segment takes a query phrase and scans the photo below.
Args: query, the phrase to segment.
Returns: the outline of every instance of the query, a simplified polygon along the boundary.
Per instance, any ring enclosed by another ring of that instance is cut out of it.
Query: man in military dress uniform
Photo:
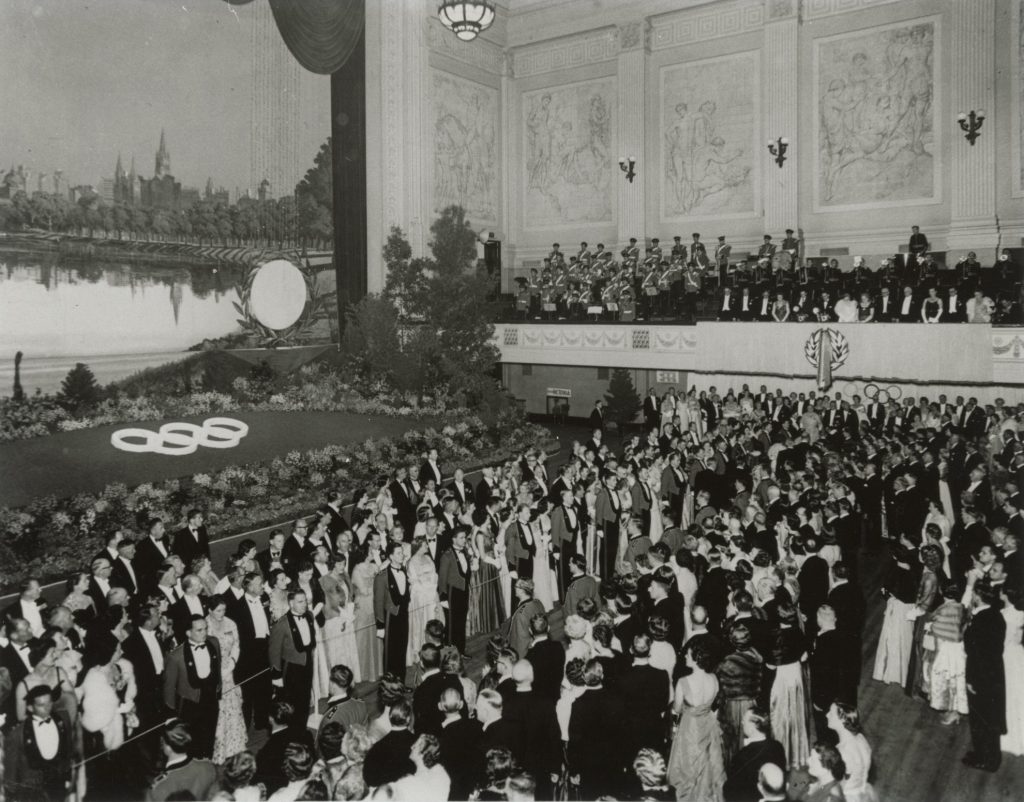
[[[174,795],[189,793],[193,799],[209,799],[214,786],[217,782],[217,771],[211,760],[189,757],[192,738],[189,726],[183,721],[176,719],[168,722],[161,735],[161,749],[166,758],[166,764],[162,773],[155,778],[146,796],[147,802],[162,802]]]
[[[195,744],[193,754],[198,757],[212,757],[219,710],[218,696],[221,686],[221,657],[219,639],[207,635],[207,623],[204,617],[193,614],[186,633],[185,641],[170,652],[165,663],[163,695],[165,706],[189,726],[189,742]]]
[[[353,698],[349,695],[354,676],[352,670],[347,666],[340,664],[330,669],[329,682],[330,696],[326,699],[321,700],[322,714],[317,734],[317,743],[327,724],[337,722],[343,726],[346,732],[355,724],[365,724],[369,719],[369,711],[366,704],[362,700]]]

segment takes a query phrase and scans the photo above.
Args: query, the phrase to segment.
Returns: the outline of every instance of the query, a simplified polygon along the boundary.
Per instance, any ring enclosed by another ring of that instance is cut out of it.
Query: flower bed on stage
[[[0,442],[36,437],[111,424],[243,411],[323,411],[410,418],[435,418],[455,411],[464,417],[471,413],[457,408],[453,400],[433,397],[411,399],[385,394],[383,388],[354,384],[343,379],[339,372],[315,365],[300,368],[293,376],[274,382],[240,375],[231,382],[231,392],[177,392],[165,383],[140,388],[138,380],[127,379],[128,391],[113,385],[109,395],[79,415],[74,415],[55,396],[27,396],[22,402],[0,397]]]
[[[308,514],[325,501],[325,492],[335,489],[350,497],[363,487],[375,494],[380,482],[398,465],[421,461],[430,448],[438,448],[441,464],[471,467],[498,462],[517,455],[530,446],[553,446],[549,430],[527,423],[512,410],[489,428],[477,417],[447,415],[453,422],[440,429],[413,430],[394,438],[369,439],[358,445],[330,445],[303,452],[295,451],[269,461],[232,466],[220,470],[131,488],[123,484],[108,485],[102,492],[61,499],[43,497],[20,509],[0,508],[0,588],[10,589],[29,576],[45,581],[61,579],[85,567],[102,546],[101,537],[119,528],[141,535],[144,522],[153,516],[162,518],[170,532],[182,525],[185,511],[196,506],[204,510],[212,532],[220,538]]]

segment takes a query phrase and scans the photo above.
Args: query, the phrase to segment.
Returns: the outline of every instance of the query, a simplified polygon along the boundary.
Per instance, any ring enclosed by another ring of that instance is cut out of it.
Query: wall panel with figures
[[[513,274],[537,265],[556,240],[571,254],[582,239],[618,252],[630,235],[642,240],[701,232],[705,241],[724,233],[737,254],[756,248],[765,232],[780,240],[785,226],[796,229],[805,257],[836,249],[841,268],[850,269],[854,255],[864,255],[872,266],[906,246],[910,225],[918,224],[950,265],[971,249],[987,267],[1001,247],[1020,247],[1024,234],[1024,0],[722,0],[714,2],[651,0],[597,4],[583,0],[538,0],[500,8],[500,23],[473,42],[462,44],[433,20],[434,6],[420,2],[429,67],[422,115],[400,108],[383,116],[422,121],[422,170],[401,179],[385,170],[384,185],[404,218],[415,218],[414,204],[425,227],[445,204],[462,203],[477,229],[495,230],[502,243],[507,290]],[[987,107],[989,112],[976,147],[965,141],[955,115]],[[781,167],[767,151],[766,141],[787,137],[790,147]],[[627,185],[617,163],[620,156],[635,156],[638,178]],[[388,53],[380,52],[382,75],[388,77]]]

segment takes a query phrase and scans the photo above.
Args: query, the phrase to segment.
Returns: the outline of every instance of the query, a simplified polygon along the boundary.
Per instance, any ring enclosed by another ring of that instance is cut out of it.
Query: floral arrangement
[[[75,417],[52,396],[37,395],[17,402],[10,398],[0,399],[0,442],[43,436],[57,432],[73,431],[111,424],[243,411],[325,411],[418,419],[437,418],[452,412],[469,415],[467,410],[457,408],[453,399],[438,397],[419,398],[387,393],[383,387],[344,380],[340,373],[325,366],[313,364],[299,368],[284,387],[244,376],[233,379],[230,393],[210,391],[162,395],[141,394],[132,396],[116,390],[85,415]]]
[[[444,427],[408,431],[400,437],[367,440],[357,445],[328,445],[304,452],[294,451],[269,461],[231,466],[215,472],[129,487],[116,483],[95,494],[81,494],[67,498],[43,497],[22,508],[0,508],[0,587],[9,589],[30,575],[44,581],[62,578],[86,565],[99,547],[102,536],[119,528],[140,533],[146,520],[160,516],[170,529],[182,525],[185,511],[195,506],[204,509],[211,531],[222,537],[306,515],[323,502],[326,491],[336,489],[350,496],[359,488],[371,488],[400,463],[422,459],[430,448],[437,448],[442,462],[476,466],[497,462],[519,454],[526,446],[552,446],[551,433],[539,426],[524,423],[516,428],[487,427],[478,417],[450,415]]]

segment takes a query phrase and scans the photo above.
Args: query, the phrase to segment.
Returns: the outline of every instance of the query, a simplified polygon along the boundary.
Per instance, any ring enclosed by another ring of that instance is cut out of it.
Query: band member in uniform
[[[718,243],[715,250],[715,261],[719,274],[719,278],[720,286],[724,286],[727,277],[727,273],[731,252],[731,245],[726,243],[726,238],[723,234],[718,237]]]
[[[908,250],[907,269],[912,270],[916,267],[918,262],[924,254],[930,250],[930,244],[926,236],[920,232],[919,226],[914,225],[911,230],[912,230],[908,245]]]
[[[598,558],[601,570],[600,575],[607,580],[614,576],[616,558],[619,542],[619,523],[621,512],[621,506],[615,486],[617,478],[613,473],[605,478],[604,486],[598,492],[595,508],[595,521],[600,539],[600,552]]]
[[[533,560],[536,550],[534,535],[530,522],[531,511],[529,504],[518,504],[514,519],[510,517],[504,527],[504,535],[506,546],[506,558],[508,562],[510,572],[514,572],[519,576],[525,578],[533,578]]]
[[[537,615],[544,616],[545,612],[542,602],[534,598],[534,584],[531,579],[519,578],[514,582],[514,591],[516,604],[508,623],[508,639],[511,646],[521,656],[526,654],[532,642],[532,635],[529,622]]]
[[[316,645],[316,625],[313,617],[307,610],[308,601],[305,592],[296,586],[288,591],[289,612],[276,621],[271,629],[269,644],[269,658],[274,685],[283,689],[283,699],[293,706],[295,727],[304,727],[309,715],[313,679],[314,657]]]
[[[707,254],[705,245],[701,242],[699,233],[693,233],[689,251],[689,262],[694,264],[702,269],[706,269],[710,264]]]
[[[774,255],[776,251],[776,247],[772,242],[772,237],[766,234],[763,238],[763,244],[758,248],[757,255],[758,260],[766,258],[770,260]]]
[[[540,313],[540,303],[541,281],[537,268],[531,268],[529,276],[527,280],[527,288],[530,300],[529,305],[529,313],[532,318],[539,319]]]
[[[629,245],[621,250],[621,255],[624,261],[632,259],[634,261],[639,259],[639,249],[637,246],[637,238],[629,238]]]
[[[560,250],[560,246],[557,242],[552,244],[552,250],[549,254],[548,258],[553,266],[562,266],[565,260],[564,255]]]
[[[682,277],[682,284],[683,298],[682,302],[683,312],[686,317],[691,319],[695,317],[697,301],[701,294],[703,287],[703,272],[696,265],[688,265]]]
[[[660,244],[660,240],[657,238],[652,238],[651,242],[651,246],[648,250],[648,254],[654,258],[654,264],[660,264],[663,253]]]
[[[797,264],[798,260],[800,244],[798,239],[794,235],[793,229],[785,229],[786,236],[781,245],[782,250],[788,252],[793,260],[792,264]]]
[[[588,247],[588,243],[584,241],[580,243],[580,249],[576,257],[579,262],[583,264],[589,263],[592,258],[592,254]]]
[[[674,236],[674,244],[671,251],[671,257],[673,261],[678,260],[681,262],[686,262],[687,250],[686,246],[682,244],[680,236]]]
[[[657,266],[653,266],[642,275],[641,284],[641,290],[644,306],[644,315],[649,320],[653,319],[659,305],[659,295],[660,291],[659,284],[661,273]]]

